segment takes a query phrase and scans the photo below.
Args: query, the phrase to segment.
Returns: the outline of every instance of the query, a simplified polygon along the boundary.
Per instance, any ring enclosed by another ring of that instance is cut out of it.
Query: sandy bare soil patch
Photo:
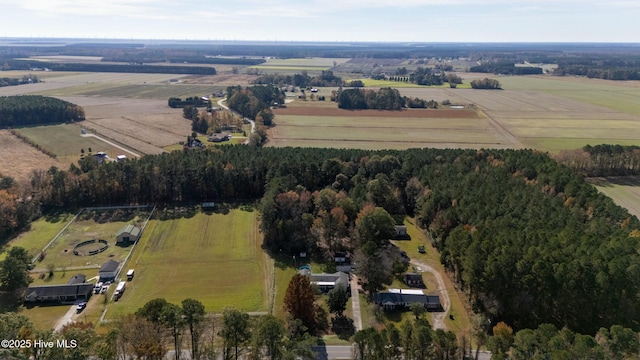
[[[13,135],[7,130],[0,130],[0,149],[2,156],[0,156],[0,174],[12,177],[18,181],[28,181],[33,170],[36,169],[49,169],[52,165],[62,169],[66,169],[68,165],[46,155],[32,147]]]
[[[397,111],[373,110],[346,110],[337,108],[303,107],[293,107],[289,108],[277,109],[273,111],[275,115],[288,115],[311,116],[329,116],[352,117],[382,117],[389,118],[393,117],[404,118],[479,118],[479,116],[474,110],[458,109],[412,109]]]

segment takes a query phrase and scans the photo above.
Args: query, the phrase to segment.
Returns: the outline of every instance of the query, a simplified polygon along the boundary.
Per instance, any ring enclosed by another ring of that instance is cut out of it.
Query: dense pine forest
[[[85,119],[84,109],[81,107],[66,101],[50,97],[30,95],[12,96],[0,97],[0,128],[24,126],[29,125],[36,125],[55,124],[80,121]]]
[[[477,311],[486,313],[491,319],[505,321],[516,329],[535,328],[544,322],[590,334],[616,324],[639,330],[640,305],[636,300],[640,290],[640,256],[637,251],[640,238],[640,222],[569,170],[543,154],[528,150],[451,150],[417,149],[402,151],[380,151],[285,148],[260,148],[237,146],[214,150],[176,152],[82,169],[74,166],[68,171],[53,169],[34,175],[31,184],[44,212],[81,206],[154,203],[170,205],[210,201],[260,200],[263,219],[280,219],[263,226],[266,246],[273,251],[283,246],[317,253],[339,247],[356,252],[370,239],[373,243],[370,254],[379,254],[385,245],[358,227],[365,215],[400,222],[405,215],[415,216],[419,225],[429,232],[446,266],[468,294]],[[17,194],[10,183],[4,192]],[[4,218],[12,212],[0,212]]]

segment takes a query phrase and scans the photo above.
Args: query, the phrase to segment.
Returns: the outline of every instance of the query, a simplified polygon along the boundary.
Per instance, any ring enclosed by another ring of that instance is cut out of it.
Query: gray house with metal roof
[[[133,243],[137,241],[141,233],[141,229],[131,224],[129,224],[119,230],[116,234],[116,244],[128,245],[129,243]]]

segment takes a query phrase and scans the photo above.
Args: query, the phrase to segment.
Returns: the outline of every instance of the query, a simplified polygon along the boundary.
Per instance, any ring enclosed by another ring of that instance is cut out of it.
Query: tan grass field
[[[6,176],[10,176],[20,182],[29,180],[33,170],[38,169],[45,170],[53,166],[63,169],[67,168],[68,164],[58,159],[52,158],[24,142],[12,134],[7,130],[0,130],[0,150],[2,155],[0,157],[0,174]]]
[[[613,199],[616,204],[625,208],[633,215],[640,218],[640,177],[636,176],[626,176],[624,177],[606,177],[590,178],[586,180],[595,186],[600,192]]]

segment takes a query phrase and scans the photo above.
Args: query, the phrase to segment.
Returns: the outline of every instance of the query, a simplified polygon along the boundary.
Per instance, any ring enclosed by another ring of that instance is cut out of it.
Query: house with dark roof
[[[141,229],[131,224],[128,224],[119,230],[116,234],[116,244],[128,245],[129,243],[133,243],[137,241],[141,233]]]
[[[316,286],[323,292],[327,292],[338,286],[342,286],[348,290],[349,288],[349,275],[343,272],[338,272],[331,274],[323,273],[315,274],[311,273],[310,268],[306,267],[302,268],[302,266],[298,272],[302,275],[308,276],[311,284]]]
[[[104,263],[99,270],[99,282],[111,281],[115,280],[118,270],[119,266],[119,262],[111,259]]]
[[[81,284],[86,282],[86,275],[82,274],[75,274],[69,279],[67,283],[68,285]]]
[[[383,307],[384,310],[393,310],[399,308],[408,308],[413,303],[417,303],[421,304],[429,311],[442,311],[442,306],[438,295],[429,295],[410,292],[404,292],[400,291],[398,292],[385,292],[375,293],[373,296],[374,303],[379,306]]]
[[[77,300],[88,300],[91,296],[94,285],[90,283],[86,283],[86,276],[82,274],[73,275],[66,284],[60,285],[49,285],[28,287],[26,291],[24,301],[29,302],[73,302]]]
[[[395,225],[394,230],[394,235],[393,239],[400,240],[409,240],[412,238],[408,235],[407,228],[407,227],[403,225]]]
[[[405,273],[404,276],[404,280],[407,285],[411,287],[422,288],[426,287],[423,281],[423,279],[422,274],[418,273]]]

